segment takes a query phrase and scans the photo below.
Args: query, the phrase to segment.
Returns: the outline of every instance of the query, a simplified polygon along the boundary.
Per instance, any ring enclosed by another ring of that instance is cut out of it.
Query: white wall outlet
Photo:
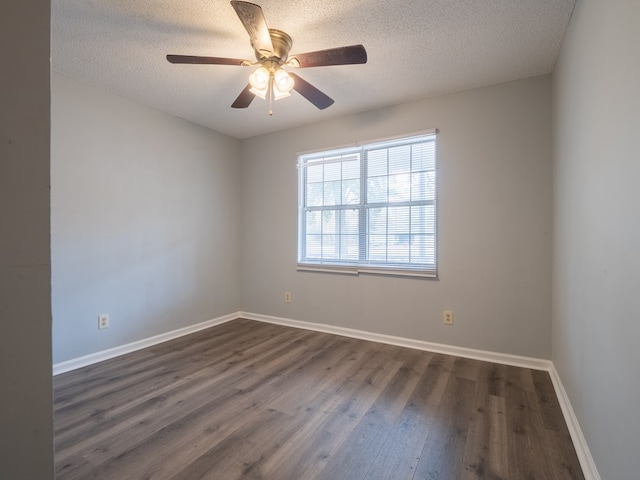
[[[292,297],[291,292],[285,292],[284,295],[284,302],[287,303],[291,303],[292,301]]]
[[[98,329],[100,330],[105,329],[109,327],[109,315],[107,314],[102,314],[98,315]]]
[[[443,313],[443,323],[447,325],[453,325],[454,321],[453,315],[453,311],[447,310],[446,309]]]

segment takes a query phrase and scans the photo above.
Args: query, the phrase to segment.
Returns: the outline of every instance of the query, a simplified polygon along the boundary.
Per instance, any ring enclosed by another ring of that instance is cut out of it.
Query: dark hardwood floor
[[[548,373],[477,361],[246,320],[236,320],[180,339],[54,377],[56,460],[57,480],[87,479],[116,480],[163,479],[381,480],[400,479],[469,479],[548,480],[584,479]]]

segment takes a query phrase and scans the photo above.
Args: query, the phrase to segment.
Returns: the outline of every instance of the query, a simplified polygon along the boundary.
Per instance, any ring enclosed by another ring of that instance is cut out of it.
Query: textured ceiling
[[[283,30],[293,37],[292,54],[362,43],[368,51],[368,64],[300,69],[295,72],[336,100],[335,104],[322,112],[294,91],[291,97],[274,103],[274,116],[269,118],[267,102],[256,98],[248,109],[231,109],[231,104],[246,84],[252,68],[214,65],[172,65],[165,60],[166,53],[255,59],[248,35],[228,0],[52,0],[52,67],[54,72],[89,83],[132,100],[238,138],[243,138],[420,98],[549,73],[554,67],[575,0],[406,0],[399,2],[384,0],[256,0],[262,7],[269,27]]]

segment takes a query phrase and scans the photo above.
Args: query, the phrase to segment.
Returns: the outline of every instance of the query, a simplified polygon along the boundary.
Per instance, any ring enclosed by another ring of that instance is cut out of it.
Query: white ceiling
[[[248,109],[231,109],[230,105],[247,83],[251,68],[213,65],[176,65],[166,62],[166,53],[255,59],[248,35],[228,0],[52,0],[52,67],[54,72],[89,83],[132,100],[238,138],[243,138],[425,97],[549,73],[554,67],[575,0],[322,0],[254,0],[262,6],[269,27],[283,30],[293,37],[292,54],[362,43],[368,52],[368,64],[299,69],[295,72],[334,99],[336,104],[321,112],[297,93],[274,104],[274,116],[269,118],[267,102],[256,98]]]

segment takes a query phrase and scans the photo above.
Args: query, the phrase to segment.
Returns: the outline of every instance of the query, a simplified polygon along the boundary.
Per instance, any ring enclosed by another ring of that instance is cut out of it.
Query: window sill
[[[297,271],[340,274],[347,275],[353,275],[357,276],[361,274],[371,275],[392,276],[432,279],[438,280],[437,272],[426,271],[405,269],[360,267],[351,267],[335,265],[297,264]]]

